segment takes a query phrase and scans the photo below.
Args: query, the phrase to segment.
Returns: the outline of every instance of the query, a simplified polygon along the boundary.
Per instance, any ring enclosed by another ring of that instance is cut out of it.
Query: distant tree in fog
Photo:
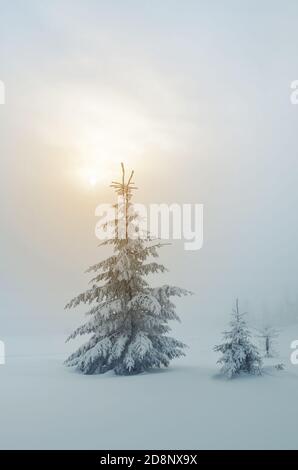
[[[278,330],[271,326],[267,324],[257,330],[258,332],[259,333],[255,336],[260,339],[262,351],[264,352],[264,357],[270,358],[271,357],[275,357],[277,354],[277,348],[276,350],[277,342],[277,338],[279,335],[279,330]]]
[[[243,372],[250,374],[261,374],[262,360],[257,348],[251,341],[251,334],[247,326],[244,313],[239,313],[239,303],[237,298],[235,308],[232,312],[232,317],[230,323],[230,330],[223,333],[224,341],[222,344],[215,346],[214,350],[223,354],[217,362],[222,364],[221,372],[229,378],[231,378]]]

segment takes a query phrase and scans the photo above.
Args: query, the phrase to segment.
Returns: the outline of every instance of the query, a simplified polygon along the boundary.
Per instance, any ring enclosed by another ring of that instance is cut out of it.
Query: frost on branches
[[[218,361],[222,366],[221,372],[229,378],[234,377],[242,372],[250,374],[261,374],[262,361],[257,348],[250,340],[251,335],[248,329],[244,317],[244,313],[239,313],[239,309],[238,298],[236,301],[236,306],[232,314],[232,319],[230,323],[231,330],[223,333],[224,339],[225,340],[223,344],[215,346],[214,351],[222,353],[222,357]]]
[[[277,352],[276,347],[277,343],[277,339],[279,335],[279,330],[278,330],[273,327],[269,325],[264,325],[263,327],[258,330],[258,332],[257,336],[259,339],[261,343],[261,349],[264,353],[264,357],[268,358],[272,358],[276,356],[277,356]]]
[[[114,183],[118,194],[124,198],[124,207],[117,213],[124,217],[125,237],[120,237],[115,230],[115,236],[102,244],[113,246],[113,254],[107,259],[89,268],[87,272],[94,273],[91,288],[69,302],[65,308],[73,308],[82,303],[91,305],[87,314],[90,319],[75,331],[68,339],[73,339],[79,335],[90,334],[90,339],[67,359],[66,364],[75,367],[86,374],[98,374],[113,370],[116,374],[123,375],[137,374],[157,367],[168,366],[171,360],[183,356],[185,344],[167,335],[170,330],[168,320],[179,320],[170,297],[186,295],[190,292],[183,289],[166,285],[155,288],[150,287],[146,279],[147,275],[165,271],[164,266],[149,259],[158,258],[158,249],[163,245],[153,242],[149,235],[145,238],[129,238],[128,233],[128,224],[137,217],[131,210],[131,177],[126,185],[124,181],[124,168],[122,165],[123,175],[122,183]],[[120,221],[118,217],[114,222],[116,229]]]

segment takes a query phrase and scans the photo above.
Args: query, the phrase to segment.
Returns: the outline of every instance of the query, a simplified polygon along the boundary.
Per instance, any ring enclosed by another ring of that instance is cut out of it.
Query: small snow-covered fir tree
[[[90,339],[67,359],[66,364],[75,367],[86,374],[100,374],[111,370],[120,375],[137,374],[155,367],[168,366],[171,360],[183,356],[185,344],[167,335],[170,330],[168,320],[179,320],[170,297],[186,295],[189,291],[168,285],[152,288],[146,280],[146,275],[165,271],[164,266],[148,259],[158,257],[158,250],[162,245],[153,241],[150,236],[130,237],[130,226],[137,218],[131,203],[132,191],[134,187],[132,181],[133,171],[126,184],[124,168],[122,163],[122,183],[112,183],[122,202],[115,205],[115,213],[118,214],[114,221],[115,235],[102,244],[111,245],[114,253],[109,258],[90,267],[87,272],[94,272],[95,276],[92,280],[92,287],[69,302],[65,308],[75,307],[82,303],[90,304],[91,308],[87,313],[91,319],[74,331],[68,340],[80,335],[90,334]],[[124,227],[124,236],[119,236],[119,226]]]
[[[222,357],[216,362],[222,364],[221,372],[229,378],[231,378],[243,372],[250,374],[261,374],[262,361],[257,348],[251,341],[251,335],[244,318],[245,313],[239,313],[239,303],[237,298],[235,308],[232,313],[232,318],[230,322],[231,329],[223,333],[225,343],[215,346],[214,351],[222,353]]]
[[[257,330],[258,334],[256,335],[259,339],[261,343],[261,349],[264,353],[264,357],[268,358],[272,358],[276,356],[277,356],[277,339],[279,335],[279,331],[273,327],[267,324]]]

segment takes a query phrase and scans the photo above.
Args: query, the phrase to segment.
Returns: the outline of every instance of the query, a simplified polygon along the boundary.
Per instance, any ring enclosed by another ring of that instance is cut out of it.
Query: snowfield
[[[290,327],[282,332],[279,342],[280,357],[267,361],[263,375],[259,377],[241,377],[229,381],[219,376],[216,363],[217,356],[212,350],[213,343],[220,339],[219,335],[210,343],[210,332],[204,332],[201,337],[184,339],[190,347],[185,358],[173,362],[170,368],[136,376],[126,377],[116,376],[112,373],[94,376],[85,376],[63,366],[63,359],[75,348],[73,344],[63,345],[64,338],[13,338],[5,338],[7,356],[5,365],[0,367],[0,424],[0,449],[9,449],[206,449],[298,449],[297,427],[298,423],[297,395],[298,391],[298,367],[290,363],[290,342],[298,338],[298,327]],[[285,363],[285,371],[277,371],[271,364]]]

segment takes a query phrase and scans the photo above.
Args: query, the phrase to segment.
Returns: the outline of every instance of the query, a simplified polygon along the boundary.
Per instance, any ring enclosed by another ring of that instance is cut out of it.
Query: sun
[[[98,182],[98,179],[95,173],[93,173],[89,175],[88,182],[91,187],[95,187]]]
[[[95,167],[79,167],[77,170],[77,177],[79,182],[80,180],[80,184],[84,186],[86,188],[95,188],[98,184],[102,182],[104,175],[104,171],[94,166]]]
[[[75,172],[75,178],[81,189],[89,190],[94,189],[100,189],[101,186],[107,186],[113,179],[115,173],[115,169],[119,166],[121,161],[120,159],[110,160],[102,158],[97,158],[93,158],[89,156],[89,164],[85,165],[83,161],[83,164],[76,167]],[[84,158],[87,160],[87,157]]]

